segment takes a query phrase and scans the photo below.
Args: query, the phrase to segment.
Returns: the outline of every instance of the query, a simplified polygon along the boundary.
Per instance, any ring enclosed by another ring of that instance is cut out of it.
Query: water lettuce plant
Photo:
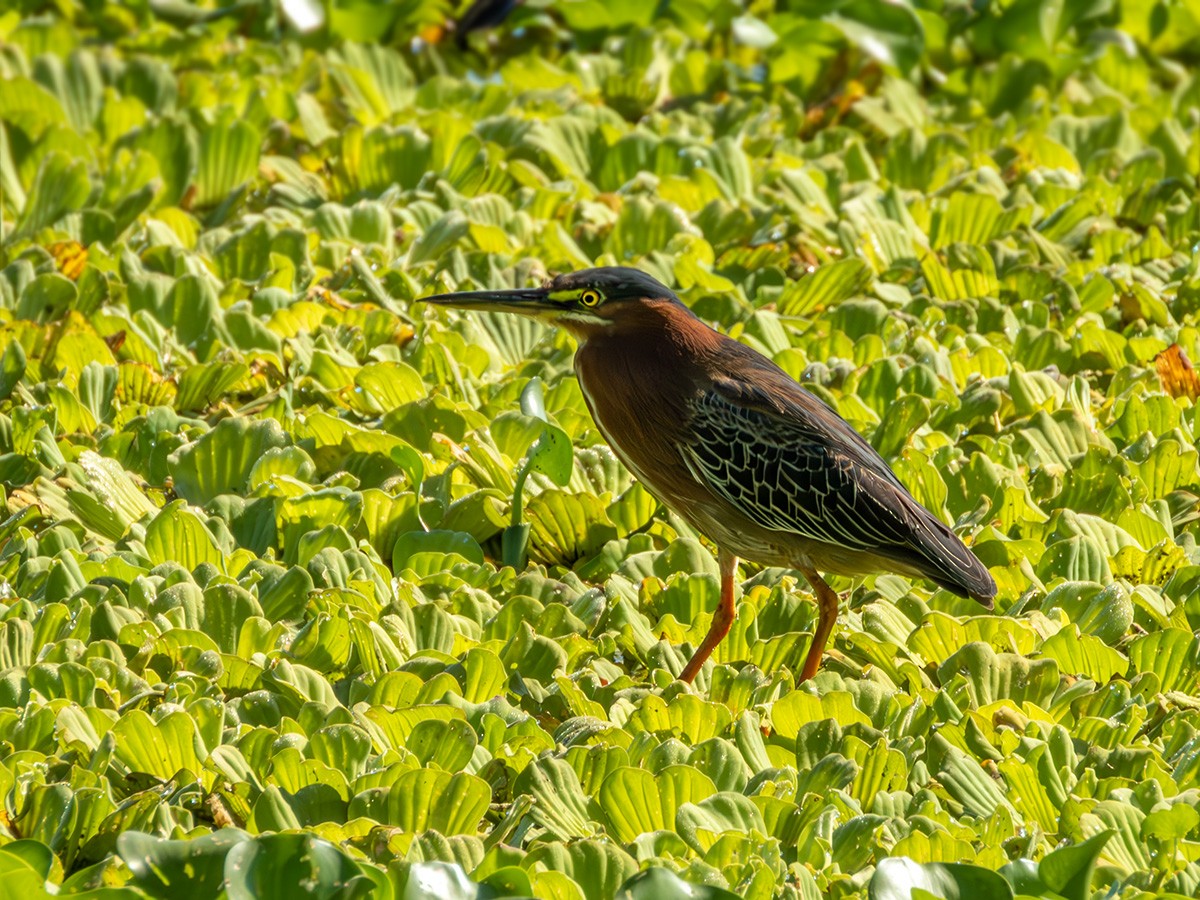
[[[1189,3],[1111,0],[531,2],[459,50],[438,33],[464,3],[347,0],[15,2],[0,14],[0,881],[13,895],[95,897],[647,898],[1188,897],[1200,891],[1200,456],[1198,445],[1200,259],[1200,17]],[[800,378],[872,441],[919,500],[966,536],[999,583],[996,614],[892,574],[838,583],[845,609],[820,676],[795,684],[816,616],[792,572],[742,566],[735,628],[692,688],[674,679],[709,623],[718,588],[712,549],[632,480],[594,430],[572,371],[570,339],[513,317],[461,317],[412,304],[432,292],[529,284],[553,272],[612,263],[640,266],[674,288],[697,313]]]

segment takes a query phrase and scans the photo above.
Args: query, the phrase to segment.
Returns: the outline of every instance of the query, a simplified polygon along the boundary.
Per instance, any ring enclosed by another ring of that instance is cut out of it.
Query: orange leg
[[[735,619],[734,586],[734,579],[738,558],[724,550],[719,550],[718,556],[721,584],[721,596],[708,633],[700,646],[695,652],[680,676],[680,680],[688,683],[692,682],[712,653],[728,633]]]
[[[818,611],[817,624],[811,645],[799,680],[802,682],[816,676],[825,646],[836,622],[838,611],[838,596],[814,569],[798,568],[812,587],[816,596]]]

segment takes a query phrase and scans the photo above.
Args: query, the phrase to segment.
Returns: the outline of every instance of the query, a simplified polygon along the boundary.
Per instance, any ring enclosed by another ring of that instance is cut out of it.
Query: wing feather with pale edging
[[[684,459],[694,476],[760,526],[858,550],[874,550],[908,544],[905,511],[893,495],[898,486],[889,470],[885,475],[862,463],[860,448],[843,448],[822,429],[815,417],[802,414],[785,417],[764,410],[755,400],[756,389],[727,378],[695,397],[691,407],[691,429],[696,439],[682,449]],[[853,431],[838,418],[840,428]]]
[[[719,377],[695,394],[690,407],[693,441],[680,449],[691,474],[761,527],[913,564],[929,578],[958,594],[971,595],[989,608],[997,587],[987,570],[947,526],[916,501],[869,443],[825,404],[768,361],[747,355],[739,345],[729,351],[740,357],[752,378]]]

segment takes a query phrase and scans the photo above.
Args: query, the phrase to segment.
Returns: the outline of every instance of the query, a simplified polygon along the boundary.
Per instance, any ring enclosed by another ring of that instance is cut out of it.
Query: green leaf
[[[359,187],[369,193],[381,192],[395,183],[406,189],[414,189],[429,167],[431,142],[428,136],[410,125],[393,129],[384,127],[373,128],[365,132],[354,129],[347,132],[343,139],[343,149],[347,165]]]
[[[223,571],[225,567],[225,557],[205,523],[193,512],[188,509],[183,500],[176,500],[164,507],[146,527],[145,547],[152,563],[177,562],[189,571],[205,562]]]
[[[91,191],[86,162],[81,159],[72,160],[68,154],[55,150],[44,157],[38,169],[36,178],[27,196],[24,208],[16,224],[16,234],[27,235],[54,224],[65,214],[80,209],[87,200]]]
[[[551,489],[540,494],[528,502],[527,511],[531,526],[531,553],[537,559],[552,563],[568,564],[597,551],[609,540],[616,538],[617,534],[599,499],[591,495],[574,495]]]
[[[529,815],[551,835],[560,840],[591,837],[597,829],[591,820],[587,801],[576,773],[566,761],[550,758],[544,758],[525,768],[514,785],[519,794],[532,796],[534,803]]]
[[[620,885],[636,873],[638,866],[631,856],[610,840],[589,839],[565,845],[560,843],[544,844],[534,849],[525,860],[527,869],[541,863],[551,870],[564,873],[583,889],[586,900],[600,900],[615,895]]]
[[[1069,900],[1085,900],[1092,895],[1092,877],[1098,858],[1114,832],[1110,830],[1104,830],[1093,835],[1080,843],[1059,848],[1048,854],[1038,865],[1038,875],[1047,886]]]
[[[524,508],[524,491],[527,477],[532,472],[540,472],[560,486],[566,486],[570,480],[573,468],[573,451],[570,439],[562,430],[547,421],[540,379],[534,378],[522,390],[520,403],[523,415],[540,421],[540,426],[533,426],[533,432],[537,434],[519,464],[514,484],[512,515],[512,527],[505,534],[505,564],[524,569],[527,543],[530,529],[522,529]],[[510,418],[510,437],[515,424]]]
[[[49,896],[46,885],[49,868],[53,861],[53,855],[48,849],[34,841],[28,841],[15,848],[12,843],[0,849],[0,878],[3,878],[7,890],[17,892],[24,896],[34,897]],[[34,849],[39,845],[43,850]]]
[[[835,12],[826,15],[824,19],[835,24],[856,47],[882,64],[906,70],[915,65],[925,49],[925,35],[922,21],[912,8],[902,5],[888,5],[881,7],[873,3],[857,0],[838,5]]]
[[[1043,643],[1041,651],[1044,655],[1056,661],[1060,671],[1091,679],[1102,684],[1109,681],[1114,675],[1124,673],[1128,667],[1128,661],[1117,651],[1107,646],[1097,637],[1085,634],[1081,635],[1076,625],[1068,625]]]
[[[88,450],[79,455],[78,463],[86,478],[86,491],[68,492],[68,498],[86,525],[112,539],[119,539],[127,533],[131,525],[147,516],[156,514],[158,510],[127,472],[117,461]]]
[[[169,840],[136,831],[126,831],[117,838],[117,853],[132,875],[131,884],[151,896],[167,900],[183,889],[201,895],[214,894],[222,889],[225,875],[225,860],[230,850],[241,843],[250,840],[250,836],[240,829],[226,828],[210,834],[186,840]]]
[[[477,541],[469,535],[461,532],[435,530],[423,532],[411,532],[401,535],[396,542],[392,555],[392,563],[393,571],[400,571],[413,564],[414,560],[425,555],[438,554],[453,555],[482,566],[484,559],[483,552]]]
[[[463,773],[452,774],[432,769],[418,769],[403,773],[389,790],[386,805],[385,822],[408,831],[416,832],[431,829],[450,835],[459,834],[475,834],[480,821],[491,800],[491,792],[486,782],[475,776]]]
[[[131,137],[131,144],[153,156],[158,165],[159,174],[164,183],[164,193],[161,199],[164,205],[178,204],[195,176],[198,150],[196,136],[193,129],[173,119],[166,118],[138,130]]]
[[[407,866],[403,892],[398,896],[403,900],[488,900],[501,896],[514,896],[506,893],[501,894],[491,887],[472,882],[460,865],[449,862],[432,861],[413,863]]]
[[[273,834],[238,843],[230,849],[225,861],[225,890],[231,900],[247,900],[267,896],[296,896],[302,894],[316,898],[346,900],[369,897],[375,892],[375,880],[363,874],[358,864],[334,845],[307,834]]]
[[[1132,642],[1129,647],[1129,658],[1136,672],[1155,672],[1163,690],[1194,693],[1200,673],[1197,656],[1200,643],[1190,632],[1177,628],[1169,628],[1146,635]]]
[[[868,896],[873,900],[910,900],[919,891],[930,896],[947,900],[1012,900],[1013,892],[1003,877],[996,873],[975,865],[934,863],[922,864],[901,857],[891,857],[880,861],[868,885]]]
[[[194,773],[198,772],[204,755],[195,722],[188,714],[182,711],[171,712],[156,721],[141,710],[135,709],[126,713],[112,725],[112,733],[116,739],[115,757],[132,772],[150,775],[162,780],[170,779],[178,772],[185,769]]]
[[[289,446],[290,441],[276,420],[270,419],[256,421],[243,418],[227,418],[197,440],[186,444],[170,456],[169,465],[177,493],[194,505],[204,505],[218,495],[243,492],[256,465],[267,465],[269,451]]]
[[[1134,609],[1127,588],[1119,584],[1114,584],[1102,590],[1092,584],[1067,582],[1059,585],[1047,595],[1041,609],[1048,613],[1055,608],[1061,608],[1071,622],[1078,626],[1081,632],[1095,636],[1111,647],[1123,636],[1133,621]]]
[[[444,721],[438,720],[428,720],[415,725],[406,743],[406,748],[413,753],[422,766],[436,767],[451,773],[461,771],[471,760],[478,742],[474,732],[467,723],[457,720]]]
[[[786,289],[779,302],[779,312],[784,315],[802,316],[817,310],[830,308],[845,300],[861,295],[870,283],[872,276],[870,269],[861,260],[847,259],[821,266]]]
[[[224,201],[231,192],[241,187],[254,176],[257,169],[261,137],[258,131],[250,122],[224,112],[217,122],[203,129],[200,136],[195,186],[196,192],[195,202],[197,206],[208,207]]]
[[[569,28],[584,32],[598,30],[609,32],[622,30],[631,26],[644,26],[649,24],[653,16],[653,10],[630,0],[616,0],[616,2],[606,3],[599,0],[580,0],[563,9],[563,14]]]
[[[542,433],[530,446],[527,458],[528,470],[543,473],[559,486],[565,486],[570,480],[573,467],[573,451],[570,439],[563,430],[547,423]]]
[[[1186,837],[1200,822],[1200,813],[1190,806],[1178,802],[1167,809],[1161,809],[1150,812],[1143,823],[1142,833],[1143,839],[1167,842],[1177,841]]]
[[[965,679],[968,694],[976,706],[985,706],[998,699],[1007,698],[1021,703],[1027,700],[1041,706],[1047,705],[1058,686],[1059,672],[1057,664],[1051,659],[1032,661],[1016,654],[997,654],[990,645],[972,641],[946,659],[938,668],[938,678],[943,685],[947,685],[956,673]]]
[[[766,834],[766,825],[758,809],[749,798],[731,791],[721,791],[696,803],[690,802],[681,804],[676,815],[675,828],[689,846],[699,853],[707,853],[717,841],[720,836],[728,832]]]
[[[677,814],[683,805],[705,799],[715,793],[715,787],[708,778],[696,770],[685,766],[669,766],[656,776],[647,770],[625,767],[612,772],[601,785],[598,797],[600,805],[614,830],[614,835],[623,842],[630,842],[642,834],[662,830],[674,830]]]
[[[739,896],[714,886],[690,884],[682,880],[668,869],[660,867],[653,867],[634,876],[621,885],[615,896],[617,900],[690,900],[734,900]]]
[[[26,373],[27,357],[21,344],[16,341],[10,341],[0,361],[0,399],[8,399]]]
[[[9,858],[5,861],[11,864],[13,871],[26,867],[44,880],[49,880],[51,875],[55,859],[52,850],[44,844],[34,840],[19,839],[6,844],[1,851]]]

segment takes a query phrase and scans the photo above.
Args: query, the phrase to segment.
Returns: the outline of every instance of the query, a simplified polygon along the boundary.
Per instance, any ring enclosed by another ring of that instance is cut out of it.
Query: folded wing
[[[911,496],[877,452],[831,409],[775,367],[760,366],[753,382],[735,377],[719,378],[693,398],[690,409],[695,440],[681,450],[691,472],[759,526],[857,550],[867,551],[913,566],[939,585],[990,606],[997,589],[988,571],[952,531]]]

